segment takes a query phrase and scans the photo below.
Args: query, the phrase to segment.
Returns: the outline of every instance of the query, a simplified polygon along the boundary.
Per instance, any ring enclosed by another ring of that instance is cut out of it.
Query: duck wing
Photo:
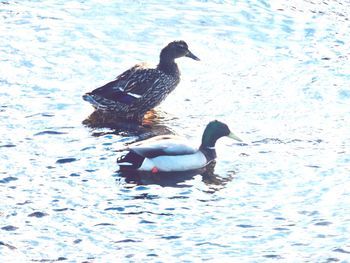
[[[127,104],[131,104],[135,102],[142,97],[144,93],[154,85],[156,84],[161,74],[165,74],[164,73],[155,68],[147,68],[145,64],[140,64],[131,68],[120,75],[115,80],[108,83],[103,86],[96,89],[89,93],[88,95],[97,96],[101,97],[105,99],[122,103]]]
[[[192,154],[198,151],[198,149],[190,145],[185,141],[175,136],[156,136],[156,137],[137,143],[133,144],[128,147],[130,151],[132,151],[143,157],[148,158],[154,158],[158,156],[168,156],[185,155]]]

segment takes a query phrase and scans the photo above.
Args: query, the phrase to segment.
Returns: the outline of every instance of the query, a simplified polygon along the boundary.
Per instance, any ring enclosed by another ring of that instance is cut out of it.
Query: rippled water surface
[[[43,1],[0,1],[0,194],[0,262],[198,262],[206,260],[214,262],[350,262],[350,152],[350,65],[349,61],[350,21],[350,1],[317,0],[261,1],[198,1]],[[81,97],[84,93],[104,84],[137,62],[146,61],[157,63],[160,49],[174,39],[184,39],[200,62],[185,58],[177,59],[183,78],[177,88],[156,110],[156,117],[140,127],[95,127],[82,124],[94,110]],[[214,119],[225,121],[246,143],[238,144],[223,138],[217,145],[218,158],[215,166],[198,174],[176,174],[166,177],[135,176],[121,176],[115,161],[122,154],[119,150],[129,143],[158,134],[177,134],[199,143],[205,124]]]

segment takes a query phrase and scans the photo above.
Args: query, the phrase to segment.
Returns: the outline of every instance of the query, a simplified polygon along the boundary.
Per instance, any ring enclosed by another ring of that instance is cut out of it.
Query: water
[[[0,183],[1,193],[0,216],[0,262],[53,262],[57,261],[78,262],[198,262],[206,260],[217,262],[350,262],[349,148],[350,142],[348,119],[350,115],[349,17],[350,3],[346,1],[239,1],[42,1],[1,1],[0,6],[1,31],[0,82]],[[180,85],[157,110],[157,118],[136,129],[91,128],[81,123],[92,113],[92,107],[81,99],[82,94],[108,82],[127,68],[141,61],[157,62],[160,49],[173,39],[184,39],[194,54],[201,58],[201,63],[185,58],[177,60],[183,77]],[[205,124],[215,118],[224,121],[246,142],[241,145],[224,138],[217,144],[218,158],[214,168],[199,174],[184,174],[168,178],[124,177],[117,172],[116,160],[125,144],[157,134],[178,134],[198,143]]]

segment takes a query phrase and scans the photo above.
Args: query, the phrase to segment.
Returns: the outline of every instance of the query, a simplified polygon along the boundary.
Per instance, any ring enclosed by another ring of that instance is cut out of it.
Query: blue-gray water
[[[206,260],[213,262],[350,262],[350,127],[350,68],[349,57],[350,27],[350,3],[346,1],[312,1],[306,0],[270,1],[265,0],[209,1],[68,1],[1,1],[0,6],[0,223],[0,262],[7,262],[200,262]],[[81,123],[92,113],[92,107],[81,99],[82,94],[106,83],[137,62],[146,61],[157,63],[160,49],[174,39],[184,39],[194,54],[201,58],[200,62],[185,58],[177,59],[183,78],[177,88],[157,110],[158,117],[140,129],[132,130],[87,127]],[[223,120],[246,142],[240,145],[226,138],[219,141],[217,147],[218,157],[214,172],[169,178],[126,178],[120,175],[115,161],[121,153],[117,151],[128,143],[157,134],[171,133],[180,135],[199,143],[204,126],[213,119]]]

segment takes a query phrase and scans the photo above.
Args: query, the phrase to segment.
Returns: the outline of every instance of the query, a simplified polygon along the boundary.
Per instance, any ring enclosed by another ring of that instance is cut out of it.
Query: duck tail
[[[84,100],[92,104],[92,105],[96,105],[97,106],[98,104],[91,94],[89,93],[87,93],[82,96],[83,100]]]
[[[82,96],[83,100],[84,100],[88,102],[93,105],[96,109],[99,109],[104,110],[108,108],[104,105],[100,103],[96,100],[94,95],[90,93],[87,93]]]
[[[117,163],[119,166],[121,171],[122,170],[134,169],[133,170],[140,168],[145,158],[145,157],[142,156],[132,151],[131,151],[124,155],[123,155],[117,159]]]

